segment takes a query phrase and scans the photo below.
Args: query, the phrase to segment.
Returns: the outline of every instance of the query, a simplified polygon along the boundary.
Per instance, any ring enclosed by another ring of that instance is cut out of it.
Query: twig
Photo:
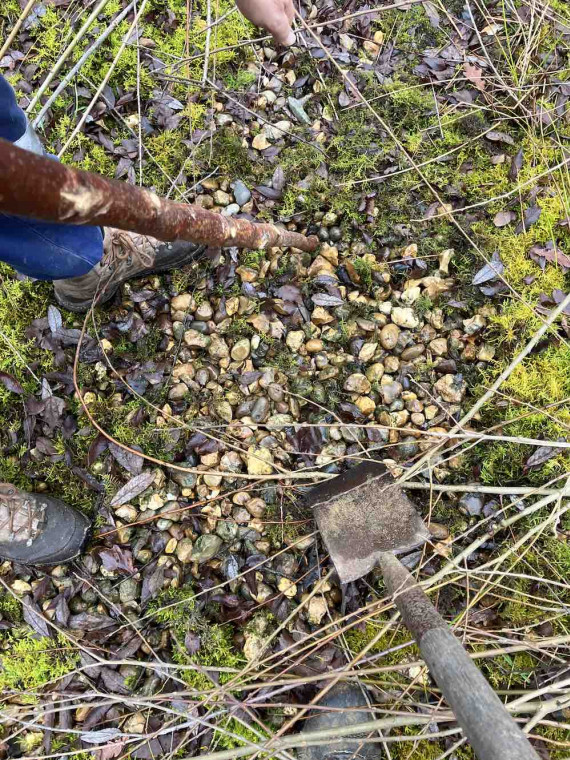
[[[208,70],[210,49],[211,35],[211,0],[207,0],[207,16],[206,37],[205,42],[204,63],[202,77],[202,82],[203,86],[206,82],[208,77]]]
[[[85,63],[99,48],[122,21],[135,6],[135,0],[132,1],[116,16],[108,27],[104,31],[83,54],[77,62],[65,76],[58,85],[38,114],[32,121],[32,125],[35,129],[40,125],[47,112],[53,103],[74,77],[78,73]]]
[[[9,48],[25,20],[30,13],[36,1],[37,0],[28,0],[28,2],[22,11],[19,17],[15,23],[9,35],[0,49],[0,60],[2,58]]]
[[[128,30],[124,36],[117,52],[97,90],[71,134],[61,149],[58,154],[58,159],[62,157],[83,126],[93,108],[99,99],[113,72],[132,34],[137,27],[139,20],[143,13],[147,4],[147,0],[142,0],[140,8]],[[105,4],[109,0],[101,0],[100,4]]]
[[[27,113],[31,113],[33,109],[39,101],[41,97],[61,68],[66,60],[86,33],[93,22],[105,7],[109,0],[100,0],[74,38],[60,56],[45,78],[35,95],[30,102],[26,110]]]

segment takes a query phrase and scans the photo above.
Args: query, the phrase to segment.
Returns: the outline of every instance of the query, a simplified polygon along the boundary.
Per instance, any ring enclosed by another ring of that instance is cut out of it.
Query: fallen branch
[[[153,192],[129,184],[65,166],[53,160],[27,152],[0,138],[0,211],[52,222],[82,225],[109,226],[153,236],[163,241],[186,240],[217,247],[228,246],[257,249],[273,246],[292,247],[311,252],[317,249],[318,239],[280,228],[272,224],[256,223],[241,219],[229,218],[194,205],[187,205],[160,198]]]

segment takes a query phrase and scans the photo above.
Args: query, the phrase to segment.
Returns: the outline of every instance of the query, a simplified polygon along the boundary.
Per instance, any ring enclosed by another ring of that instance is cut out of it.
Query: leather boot
[[[121,284],[130,279],[168,271],[172,269],[183,267],[195,259],[204,251],[206,247],[183,241],[177,241],[170,243],[161,243],[153,238],[108,227],[105,231],[103,257],[95,267],[82,276],[54,281],[54,289],[57,302],[66,309],[73,312],[83,313],[87,311],[96,297],[97,306],[107,302],[114,296]]]
[[[67,562],[79,554],[87,537],[90,523],[86,516],[57,499],[46,495],[25,492],[8,483],[0,483],[0,557],[4,559],[30,565],[51,565]]]

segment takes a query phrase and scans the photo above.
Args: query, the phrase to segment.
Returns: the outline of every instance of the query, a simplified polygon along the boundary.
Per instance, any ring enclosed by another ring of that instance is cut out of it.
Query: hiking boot
[[[54,289],[57,302],[69,311],[81,313],[89,310],[95,298],[97,306],[105,303],[113,297],[122,283],[130,279],[168,271],[188,264],[204,251],[206,247],[183,241],[177,241],[170,243],[161,243],[153,238],[108,227],[105,231],[103,258],[89,272],[82,276],[54,281]]]
[[[304,726],[302,734],[344,727],[348,728],[374,719],[374,715],[370,710],[363,689],[355,683],[337,683],[318,704],[320,708],[327,707],[332,709],[314,712]],[[376,732],[369,732],[355,733],[339,740],[330,739],[328,744],[300,748],[297,753],[299,760],[378,760],[381,756],[380,745],[376,742],[365,742],[366,736],[377,738]]]
[[[67,562],[79,554],[87,537],[90,524],[88,519],[81,513],[55,498],[41,494],[34,494],[21,491],[10,483],[0,483],[0,557],[4,559],[30,565],[51,565]]]

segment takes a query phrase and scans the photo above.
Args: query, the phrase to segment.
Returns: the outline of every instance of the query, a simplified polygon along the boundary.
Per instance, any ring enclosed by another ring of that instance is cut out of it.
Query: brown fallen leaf
[[[483,79],[483,72],[481,68],[477,65],[466,62],[464,65],[464,72],[467,79],[480,91],[485,91],[486,85]]]
[[[506,133],[500,131],[492,130],[485,134],[486,139],[493,142],[503,142],[510,145],[514,145],[514,140],[511,136]]]
[[[523,152],[522,147],[512,158],[511,163],[508,174],[509,179],[515,182],[521,169],[523,164]]]
[[[556,265],[560,266],[564,273],[570,271],[570,257],[559,249],[553,241],[548,241],[544,247],[536,244],[530,248],[528,253],[531,259],[535,261],[544,271],[547,261]]]
[[[504,210],[506,211],[501,211],[496,214],[493,220],[494,225],[497,227],[501,227],[505,226],[509,224],[516,219],[516,213],[510,210]]]

